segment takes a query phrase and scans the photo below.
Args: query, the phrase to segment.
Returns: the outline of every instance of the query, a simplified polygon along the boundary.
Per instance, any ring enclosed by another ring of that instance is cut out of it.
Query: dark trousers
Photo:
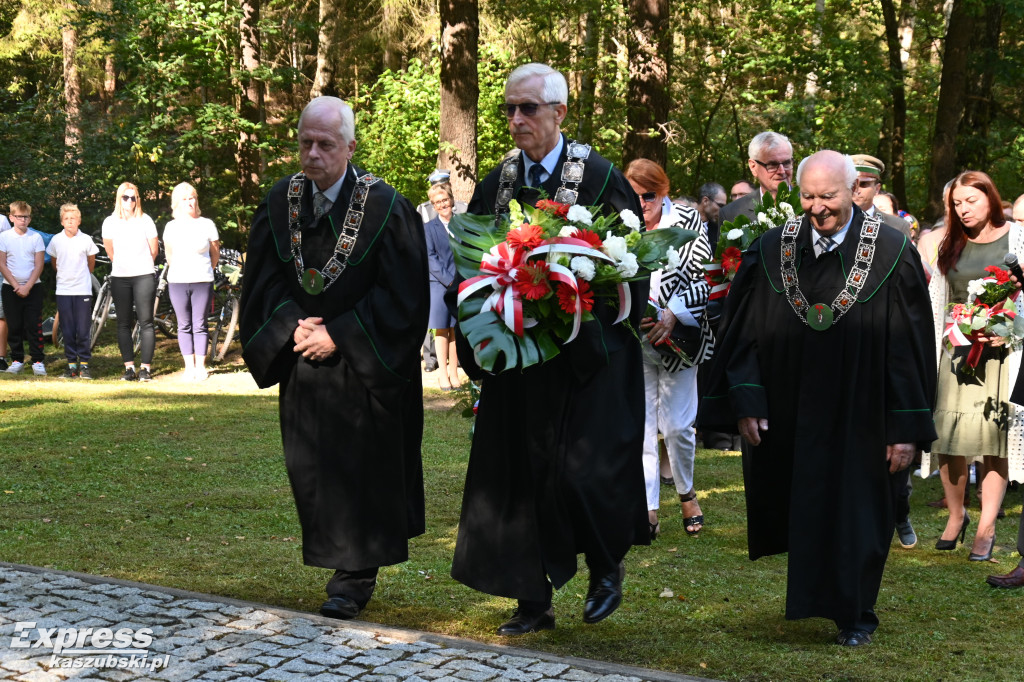
[[[155,342],[153,319],[155,298],[156,280],[153,275],[142,275],[134,277],[110,277],[111,291],[117,318],[117,337],[123,363],[134,362],[134,352],[132,332],[136,317],[141,329],[141,364],[150,365],[154,354]]]
[[[355,601],[360,609],[364,608],[371,598],[376,585],[377,567],[355,571],[336,570],[334,575],[327,584],[326,591],[329,597],[337,595],[343,595]]]
[[[57,295],[56,299],[66,356],[69,363],[81,362],[86,364],[91,359],[90,336],[92,297],[88,295]]]
[[[24,363],[24,342],[27,340],[31,362],[43,362],[44,358],[43,341],[41,325],[41,316],[43,304],[43,288],[38,284],[32,287],[28,295],[23,298],[14,293],[14,288],[6,282],[0,289],[0,294],[8,327],[8,344],[10,348],[12,361]]]
[[[911,469],[914,468],[912,464],[905,469],[890,475],[890,481],[894,506],[894,517],[897,524],[908,520],[910,509],[909,499],[912,491],[911,474]]]
[[[204,357],[207,353],[208,334],[206,317],[209,309],[213,288],[213,282],[200,282],[196,283],[168,283],[168,289],[177,324],[179,349],[183,356],[199,355]]]

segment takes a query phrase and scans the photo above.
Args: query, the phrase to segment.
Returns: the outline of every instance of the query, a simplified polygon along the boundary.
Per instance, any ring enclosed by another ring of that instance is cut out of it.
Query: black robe
[[[876,242],[876,255],[866,283],[852,309],[829,329],[815,332],[796,316],[783,290],[780,271],[781,227],[768,232],[747,250],[728,296],[709,388],[701,402],[698,423],[702,428],[736,432],[739,417],[768,418],[769,428],[758,447],[745,446],[743,462],[748,518],[748,545],[751,559],[789,551],[786,618],[825,617],[841,623],[856,623],[874,607],[894,528],[894,497],[886,457],[886,444],[913,443],[927,449],[936,436],[932,419],[936,379],[932,314],[919,256],[905,236],[883,225]],[[841,246],[816,260],[811,244],[808,220],[805,216],[796,242],[799,283],[809,302],[830,304],[842,288],[854,259],[864,214],[854,206],[854,220]]]
[[[577,553],[584,552],[593,571],[612,571],[633,544],[649,544],[642,460],[644,424],[644,390],[640,344],[624,323],[612,326],[615,314],[611,307],[599,304],[593,309],[597,319],[583,324],[578,337],[553,360],[521,370],[487,374],[474,364],[472,350],[459,332],[457,339],[460,362],[472,378],[484,378],[469,464],[452,573],[453,578],[481,592],[507,597],[543,602],[549,595],[548,579],[558,589],[576,573]],[[591,151],[576,204],[618,211],[627,208],[642,216],[637,197],[624,177],[610,162]],[[493,214],[500,166],[478,184],[469,208],[470,213]],[[632,305],[631,323],[636,329],[647,299],[649,281],[631,283]],[[518,200],[532,205],[538,198],[533,190],[523,188],[523,163],[521,157],[514,189]],[[555,197],[565,152],[544,187],[550,197]]]
[[[285,460],[303,531],[303,556],[305,564],[352,571],[406,561],[408,539],[424,532],[424,499],[420,447],[423,425],[422,391],[418,352],[426,329],[429,301],[426,253],[421,221],[408,201],[382,180],[371,186],[365,206],[365,216],[347,268],[330,288],[315,296],[305,292],[298,281],[290,249],[287,190],[289,177],[277,182],[257,209],[251,230],[241,298],[241,335],[244,359],[260,388],[280,383],[279,406]],[[333,208],[319,221],[313,220],[311,182],[307,178],[301,200],[302,250],[305,267],[323,268],[333,252],[356,179],[351,167]],[[297,320],[311,316],[322,317],[338,352],[324,362],[309,361],[292,351]]]

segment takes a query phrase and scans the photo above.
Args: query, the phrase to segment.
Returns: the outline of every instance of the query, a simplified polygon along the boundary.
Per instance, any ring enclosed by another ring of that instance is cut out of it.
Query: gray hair
[[[698,200],[707,198],[713,201],[716,196],[720,193],[726,194],[724,187],[720,184],[715,182],[708,182],[701,186],[698,195]]]
[[[518,67],[509,75],[506,84],[506,91],[521,82],[536,77],[543,77],[542,96],[545,102],[555,102],[563,104],[568,104],[568,86],[565,77],[559,72],[548,65],[539,63],[529,63]]]
[[[792,150],[792,144],[788,137],[782,134],[770,131],[765,131],[755,136],[748,145],[748,158],[757,160],[760,155],[766,151],[770,151],[782,146],[787,146]]]
[[[820,150],[802,160],[798,166],[795,177],[797,186],[801,184],[802,173],[806,165],[810,162],[820,163],[826,161],[835,167],[836,170],[841,170],[843,174],[843,179],[846,187],[851,188],[857,180],[859,175],[854,163],[850,155],[844,154],[831,150]],[[836,159],[834,155],[841,157],[840,166],[835,164]]]
[[[310,101],[303,110],[299,117],[298,130],[302,130],[304,117],[309,113],[324,109],[332,110],[339,116],[340,124],[337,132],[346,145],[355,139],[355,128],[354,115],[351,107],[342,100],[331,96],[321,96]]]

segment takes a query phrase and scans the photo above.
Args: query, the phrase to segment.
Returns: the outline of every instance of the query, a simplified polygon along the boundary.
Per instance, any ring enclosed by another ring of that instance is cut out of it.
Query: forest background
[[[227,246],[244,248],[246,228],[261,197],[275,180],[298,169],[295,134],[298,113],[313,95],[332,94],[349,100],[357,114],[356,165],[384,177],[415,203],[425,200],[427,175],[436,167],[453,169],[458,198],[467,199],[479,171],[485,175],[512,145],[499,107],[507,72],[526,61],[548,62],[570,79],[570,107],[564,130],[618,163],[645,156],[666,164],[674,194],[693,194],[710,179],[727,186],[746,175],[746,144],[759,130],[774,129],[792,137],[798,159],[819,148],[875,154],[887,163],[885,184],[917,217],[932,221],[941,214],[941,186],[963,168],[986,169],[1009,201],[1024,190],[1024,44],[1024,0],[741,0],[517,0],[120,0],[0,0],[0,203],[24,199],[34,206],[34,228],[57,233],[59,204],[76,201],[83,210],[85,232],[96,232],[113,205],[116,186],[127,179],[141,187],[144,208],[161,226],[169,217],[171,188],[186,180],[196,185],[204,214],[214,219]]]

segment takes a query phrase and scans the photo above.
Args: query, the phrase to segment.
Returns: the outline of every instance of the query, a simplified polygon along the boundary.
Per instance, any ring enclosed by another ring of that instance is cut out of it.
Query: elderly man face
[[[801,176],[800,189],[800,197],[803,210],[808,216],[812,227],[825,236],[830,236],[836,233],[846,225],[852,212],[853,194],[852,187],[845,183],[843,157],[835,152],[820,152],[815,157],[806,162]]]
[[[881,184],[878,176],[864,172],[859,172],[857,181],[853,195],[853,201],[864,211],[868,211],[873,205],[874,200],[881,188]]]
[[[303,172],[322,190],[326,190],[341,178],[347,169],[347,164],[356,147],[355,141],[346,141],[341,134],[341,116],[338,110],[328,103],[305,110],[298,132],[300,151],[300,159]]]
[[[557,144],[560,133],[560,126],[567,112],[566,104],[546,102],[543,95],[544,81],[543,76],[535,76],[506,87],[505,98],[509,129],[517,147],[522,150],[535,162],[541,161]],[[515,105],[512,115],[508,116],[507,110]]]
[[[748,160],[748,165],[759,185],[774,196],[780,184],[784,182],[788,184],[793,173],[793,153],[791,145],[787,143],[768,149],[763,149],[759,154],[759,158],[752,158]]]

